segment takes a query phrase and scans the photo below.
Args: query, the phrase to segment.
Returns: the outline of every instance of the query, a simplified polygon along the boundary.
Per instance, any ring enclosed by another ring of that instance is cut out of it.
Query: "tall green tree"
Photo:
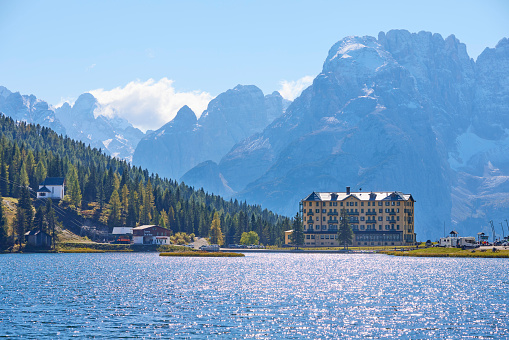
[[[2,160],[0,172],[0,195],[5,196],[9,195],[9,184],[8,186],[9,180],[9,174],[7,169],[7,165],[4,161],[2,158]]]
[[[215,211],[214,216],[211,224],[210,231],[210,240],[212,244],[224,245],[224,240],[223,235],[221,230],[219,213]]]
[[[51,235],[52,239],[52,245],[53,249],[55,248],[56,238],[56,223],[55,212],[52,206],[52,201],[53,200],[50,199],[46,200],[46,205],[45,210],[46,214],[45,216],[48,230]]]
[[[121,204],[117,190],[113,190],[113,194],[112,192],[109,202],[108,217],[108,225],[111,226],[119,226],[121,221]]]
[[[7,230],[7,226],[6,219],[2,202],[3,202],[3,199],[0,195],[0,251],[2,251],[12,246],[11,241],[11,240],[8,235]]]
[[[13,228],[16,235],[16,240],[20,247],[24,241],[24,235],[26,231],[26,218],[24,209],[23,209],[18,205],[17,209],[16,210],[16,214],[13,221]]]
[[[76,168],[70,163],[66,179],[68,198],[70,204],[77,208],[81,208],[81,202],[82,198],[81,191]]]
[[[297,248],[300,246],[304,245],[304,235],[303,224],[300,216],[298,212],[294,218],[293,225],[293,231],[291,235],[291,241],[293,245]]]
[[[345,208],[344,207],[341,211],[340,218],[340,223],[337,235],[338,240],[340,245],[343,245],[344,249],[348,249],[348,246],[352,244],[353,240],[353,231],[351,227],[350,220],[350,218]]]
[[[241,237],[240,243],[244,245],[253,245],[251,244],[258,245],[259,243],[259,236],[255,231],[251,231],[249,232],[244,232]]]
[[[47,176],[47,171],[45,166],[41,159],[40,159],[36,167],[35,173],[36,189],[38,188],[38,184],[42,183]]]

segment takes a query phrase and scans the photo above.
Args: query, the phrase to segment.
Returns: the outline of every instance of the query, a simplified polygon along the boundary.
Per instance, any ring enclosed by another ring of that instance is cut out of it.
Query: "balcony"
[[[389,215],[396,215],[396,212],[391,211],[390,213],[389,211]]]
[[[314,215],[313,211],[311,210],[307,212],[308,217],[310,215]]]
[[[328,220],[328,224],[333,224],[334,223],[336,224],[340,221],[337,220]]]
[[[367,212],[364,214],[369,215],[375,215],[378,213],[374,212]]]
[[[359,215],[359,213],[357,212],[348,212],[348,215]]]
[[[339,212],[329,212],[326,214],[330,216],[331,215],[336,215],[337,217],[338,213]]]
[[[310,217],[307,221],[308,225],[310,223],[313,223],[313,219],[311,218]]]

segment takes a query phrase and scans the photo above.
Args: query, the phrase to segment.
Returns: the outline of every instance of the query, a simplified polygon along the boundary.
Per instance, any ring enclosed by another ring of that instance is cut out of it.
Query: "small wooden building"
[[[25,233],[25,241],[29,246],[43,248],[51,248],[52,244],[52,239],[51,235],[43,231],[37,230],[32,230]]]

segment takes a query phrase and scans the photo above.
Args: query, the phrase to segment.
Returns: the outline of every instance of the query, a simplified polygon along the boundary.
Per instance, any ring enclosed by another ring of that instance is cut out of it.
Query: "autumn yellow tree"
[[[214,215],[211,225],[209,236],[210,236],[210,240],[211,244],[216,244],[220,245],[224,244],[224,240],[220,224],[221,224],[219,214],[218,212],[215,212]]]

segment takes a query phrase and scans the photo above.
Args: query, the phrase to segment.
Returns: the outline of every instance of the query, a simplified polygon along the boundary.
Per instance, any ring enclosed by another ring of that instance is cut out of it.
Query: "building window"
[[[379,230],[382,230],[382,225],[379,225]]]
[[[323,221],[327,220],[326,219],[325,215],[323,218]]]
[[[365,219],[364,215],[363,217],[362,215],[360,218],[361,221],[364,221]]]
[[[322,213],[326,213],[326,209],[322,209]]]
[[[397,205],[398,206],[400,206],[400,202],[398,200]]]
[[[320,239],[324,239],[324,235],[320,235]],[[323,244],[323,243],[322,242],[322,244]]]
[[[379,216],[378,219],[379,221],[383,221],[383,217],[381,216]]]
[[[388,200],[385,205],[388,206],[390,205],[390,202]]]
[[[383,213],[383,209],[379,209],[379,213]]]
[[[364,213],[364,209],[361,209],[361,213]]]

